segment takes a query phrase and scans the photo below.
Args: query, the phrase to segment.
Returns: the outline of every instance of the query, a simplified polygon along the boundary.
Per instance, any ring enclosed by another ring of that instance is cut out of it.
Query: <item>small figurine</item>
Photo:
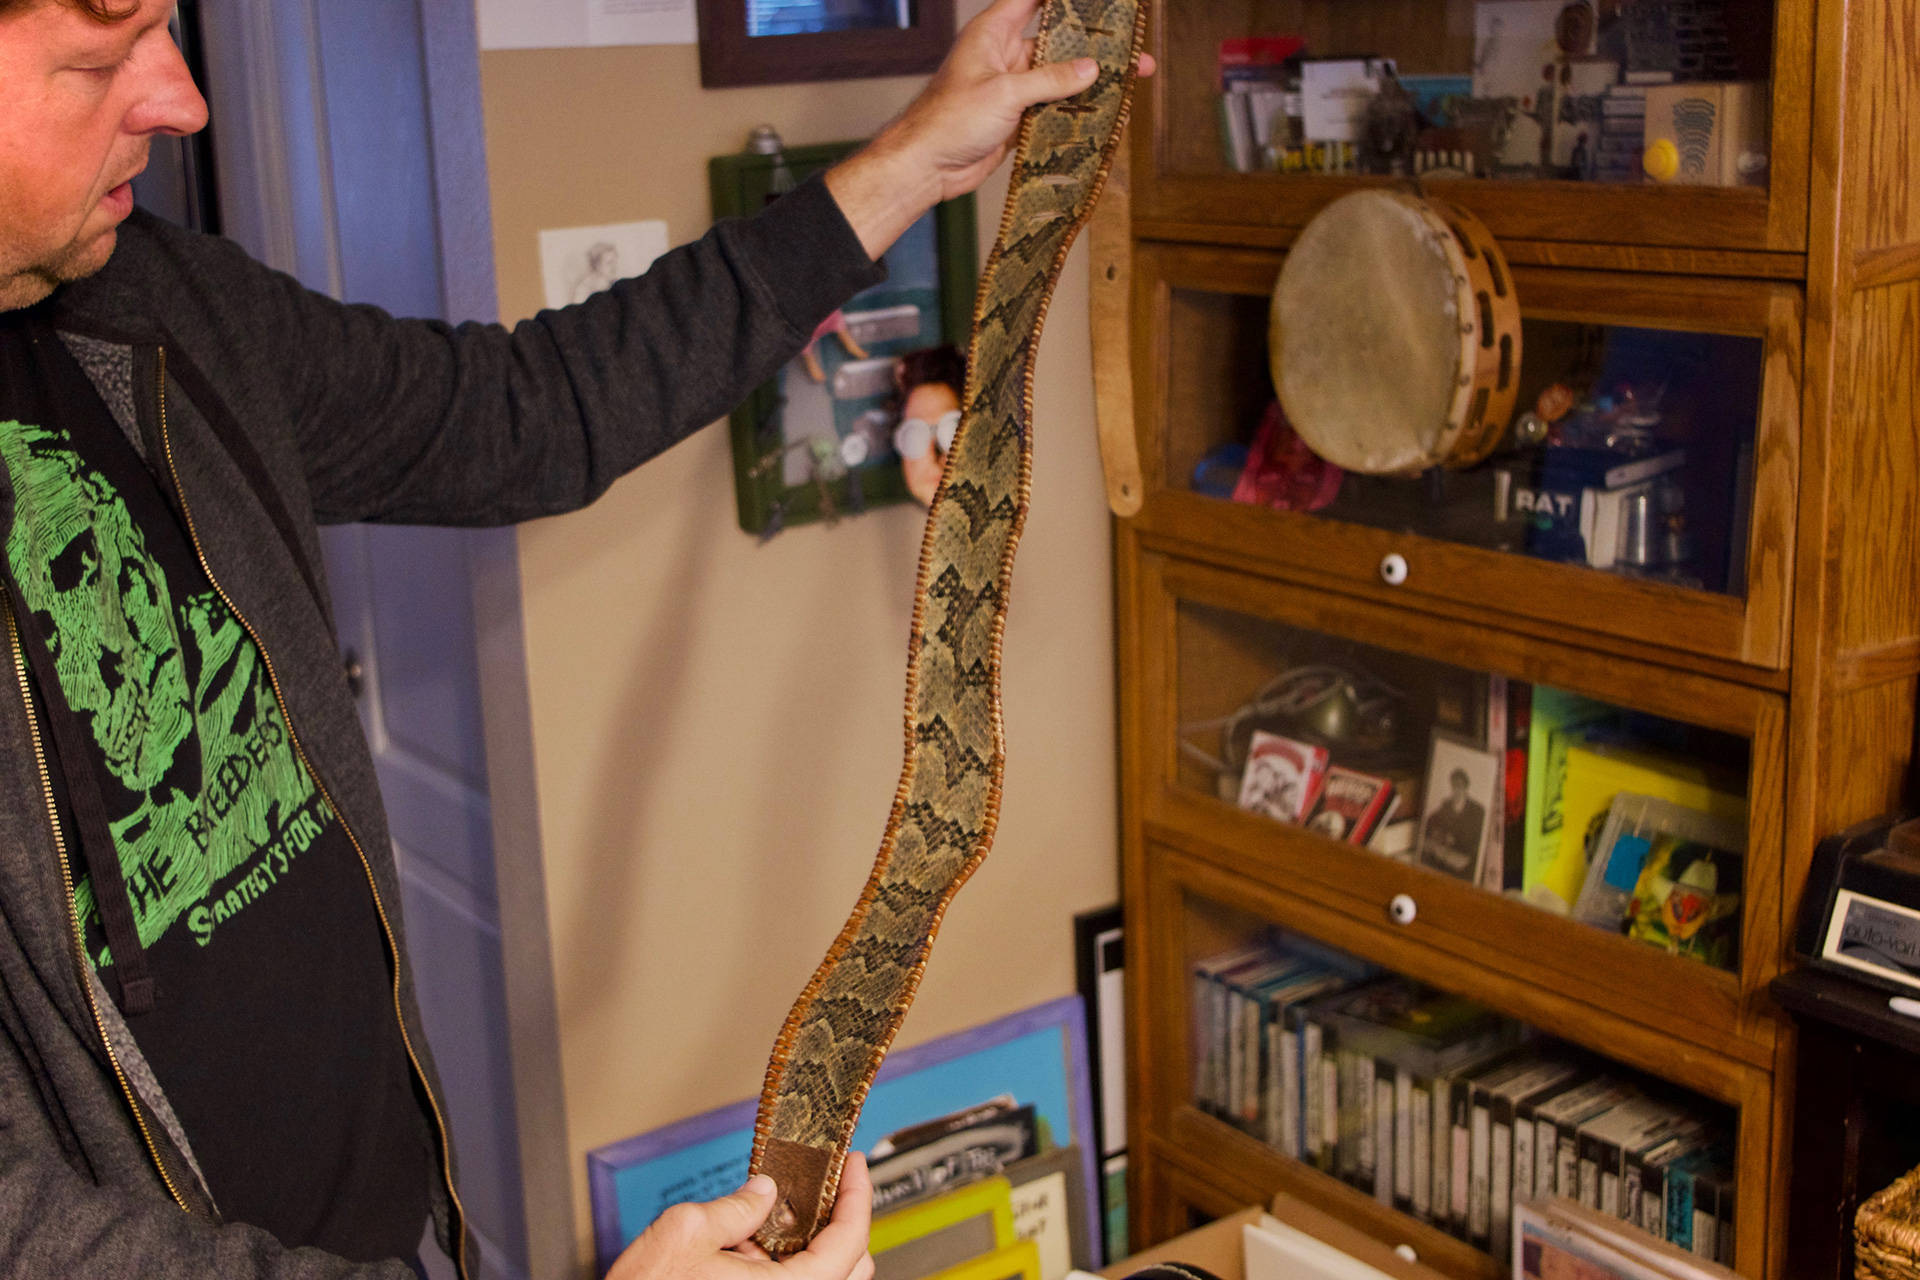
[[[1390,72],[1382,77],[1379,89],[1368,101],[1362,129],[1361,166],[1363,172],[1404,176],[1411,175],[1416,142],[1420,135],[1420,117],[1414,98]]]

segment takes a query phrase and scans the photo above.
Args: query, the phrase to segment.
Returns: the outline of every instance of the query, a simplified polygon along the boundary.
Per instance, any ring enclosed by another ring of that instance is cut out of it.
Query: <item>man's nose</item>
[[[209,120],[207,103],[195,84],[180,50],[163,28],[153,33],[149,50],[142,50],[134,70],[140,78],[138,99],[127,117],[125,127],[128,133],[186,135],[203,129]]]

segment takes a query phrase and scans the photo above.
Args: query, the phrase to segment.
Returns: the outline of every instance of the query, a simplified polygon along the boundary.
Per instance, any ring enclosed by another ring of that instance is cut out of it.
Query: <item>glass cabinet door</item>
[[[1480,212],[1498,236],[1797,250],[1805,246],[1803,185],[1809,112],[1804,92],[1775,93],[1775,82],[1798,86],[1811,31],[1811,7],[1798,0],[1330,0],[1240,0],[1236,3],[1161,4],[1153,47],[1165,70],[1148,85],[1144,216],[1299,227],[1325,201],[1358,183],[1411,178],[1445,186],[1444,194]],[[1499,193],[1524,183],[1524,196]]]
[[[1516,412],[1493,456],[1466,470],[1436,468],[1411,477],[1344,473],[1313,455],[1294,433],[1277,398],[1267,348],[1270,285],[1280,260],[1256,252],[1155,247],[1142,254],[1135,299],[1164,325],[1165,342],[1148,353],[1162,396],[1145,405],[1145,438],[1167,519],[1200,518],[1235,544],[1378,589],[1453,599],[1763,667],[1783,666],[1796,465],[1799,294],[1791,287],[1520,268],[1512,271],[1523,314]]]
[[[1776,694],[1576,651],[1299,587],[1251,585],[1240,575],[1149,555],[1140,590],[1149,603],[1142,650],[1152,694],[1132,710],[1143,743],[1139,777],[1148,825],[1220,848],[1375,925],[1392,925],[1547,986],[1579,985],[1627,1016],[1660,1021],[1722,1053],[1769,1053],[1770,1026],[1758,1013],[1759,992],[1778,969],[1779,922],[1766,887],[1778,876],[1784,708]]]
[[[1716,1072],[1694,1079],[1645,1043],[1607,1042],[1603,1028],[1585,1025],[1568,1038],[1334,945],[1217,892],[1176,883],[1155,896],[1176,911],[1179,973],[1154,976],[1176,1007],[1163,1012],[1184,1034],[1175,1068],[1185,1085],[1186,1126],[1202,1138],[1228,1128],[1262,1145],[1284,1189],[1359,1211],[1377,1231],[1419,1239],[1422,1258],[1443,1267],[1462,1256],[1458,1246],[1408,1229],[1408,1219],[1511,1267],[1516,1210],[1532,1197],[1558,1195],[1583,1204],[1634,1230],[1731,1267],[1739,1256],[1744,1212],[1764,1216],[1764,1188],[1741,1186],[1739,1147],[1765,1135],[1743,1131],[1745,1083]],[[1542,1248],[1542,1232],[1522,1223],[1523,1247]],[[1556,1275],[1530,1257],[1513,1274]]]

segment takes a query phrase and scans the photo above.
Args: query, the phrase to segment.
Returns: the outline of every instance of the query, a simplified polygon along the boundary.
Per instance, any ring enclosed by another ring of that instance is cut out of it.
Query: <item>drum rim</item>
[[[1324,207],[1316,219],[1336,206],[1358,199],[1385,199],[1413,211],[1428,234],[1438,238],[1451,280],[1458,319],[1453,390],[1448,412],[1427,460],[1404,470],[1379,474],[1416,474],[1435,465],[1459,469],[1479,463],[1495,449],[1505,430],[1488,428],[1485,423],[1510,416],[1518,392],[1521,327],[1517,289],[1503,249],[1477,214],[1451,201],[1416,191],[1375,187],[1347,193]],[[1474,399],[1482,384],[1478,347],[1482,323],[1478,294],[1488,293],[1493,348],[1504,334],[1511,335],[1510,380],[1505,390],[1488,381],[1488,400],[1482,419],[1470,424]],[[1281,285],[1276,279],[1270,310],[1269,361],[1275,366],[1286,326],[1281,317]],[[1476,428],[1469,455],[1455,456],[1471,425]],[[1275,391],[1284,404],[1284,374],[1274,368]],[[1470,256],[1461,238],[1471,239],[1476,251]],[[1495,288],[1496,271],[1507,287]]]

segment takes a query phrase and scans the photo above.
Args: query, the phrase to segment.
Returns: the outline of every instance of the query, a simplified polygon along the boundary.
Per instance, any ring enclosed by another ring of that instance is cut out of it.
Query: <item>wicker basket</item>
[[[1920,1167],[1905,1174],[1862,1204],[1855,1217],[1855,1280],[1920,1280]]]

